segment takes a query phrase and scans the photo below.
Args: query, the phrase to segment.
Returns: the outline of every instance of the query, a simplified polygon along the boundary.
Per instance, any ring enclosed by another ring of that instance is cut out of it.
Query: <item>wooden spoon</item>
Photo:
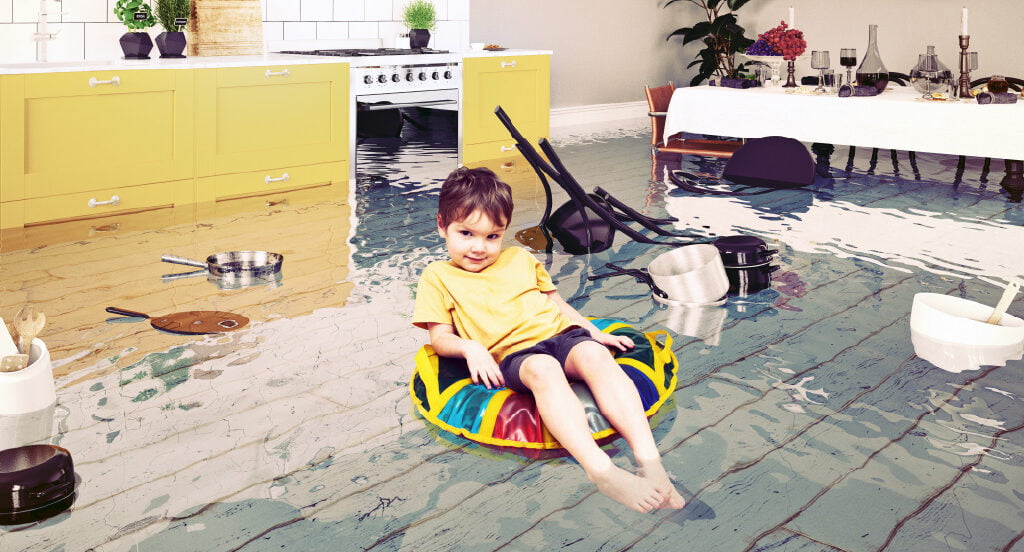
[[[15,328],[19,335],[19,351],[23,354],[29,355],[30,353],[32,340],[39,334],[45,325],[46,317],[42,312],[36,313],[32,305],[26,304],[17,314],[13,322]]]
[[[998,325],[1003,315],[1006,311],[1013,299],[1017,294],[1020,288],[1020,284],[1016,281],[1011,281],[1007,286],[1004,292],[991,315],[986,322],[990,324]]]

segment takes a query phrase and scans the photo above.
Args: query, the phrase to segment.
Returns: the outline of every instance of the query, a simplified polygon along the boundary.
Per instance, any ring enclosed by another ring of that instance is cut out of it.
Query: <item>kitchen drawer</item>
[[[174,89],[176,85],[176,74],[180,71],[170,70],[133,70],[115,71],[93,71],[32,74],[25,76],[25,96],[29,98],[52,98],[72,96],[85,96],[157,92]]]
[[[212,216],[222,216],[264,212],[272,212],[297,208],[306,205],[324,202],[339,202],[348,200],[347,184],[340,184],[332,182],[323,182],[306,188],[282,190],[269,192],[262,195],[220,200],[213,203],[206,203],[200,204],[197,216],[201,218]]]
[[[24,200],[24,221],[26,225],[59,220],[100,217],[115,213],[137,211],[161,207],[168,207],[176,204],[175,191],[176,187],[191,188],[191,181],[157,183],[130,187],[112,188],[72,194],[29,199]],[[186,194],[186,198],[178,197],[179,203],[187,203],[181,199],[190,199]],[[116,197],[116,204],[109,202]]]
[[[296,190],[331,185],[336,186],[340,189],[347,187],[348,177],[348,162],[336,162],[251,172],[200,178],[198,184],[198,197],[200,202],[217,201],[246,197],[265,195],[288,190]]]

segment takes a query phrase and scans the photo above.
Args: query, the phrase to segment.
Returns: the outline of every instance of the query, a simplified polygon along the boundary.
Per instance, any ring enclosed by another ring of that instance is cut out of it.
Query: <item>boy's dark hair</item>
[[[512,189],[493,172],[485,167],[473,168],[460,167],[452,172],[443,183],[439,197],[438,214],[441,226],[447,226],[451,223],[464,220],[476,210],[482,211],[494,223],[508,225],[513,211]]]

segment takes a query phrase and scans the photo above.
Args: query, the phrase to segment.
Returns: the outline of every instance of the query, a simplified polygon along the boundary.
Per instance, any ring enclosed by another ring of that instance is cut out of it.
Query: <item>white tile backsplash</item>
[[[13,10],[13,0],[0,0],[0,23],[8,23],[12,22]]]
[[[332,21],[333,17],[333,0],[301,0],[300,8],[302,21]]]
[[[112,16],[113,4],[109,4],[107,0],[63,0],[61,4],[56,4],[64,13],[60,20],[65,23],[70,22],[98,22],[107,21],[108,10]]]
[[[407,0],[262,0],[264,9],[264,41],[301,40],[376,39],[386,47],[408,47],[395,37],[407,31],[401,17]],[[51,32],[61,29],[58,38],[48,43],[48,58],[53,61],[78,60],[109,60],[123,57],[117,40],[126,30],[113,14],[114,0],[65,0],[58,2],[47,0]],[[39,0],[0,0],[0,64],[35,61],[36,49],[32,37],[38,18]],[[432,33],[430,46],[437,49],[459,50],[468,48],[469,22],[469,0],[433,0],[438,16],[437,27]],[[155,26],[148,33],[155,37],[161,30]],[[59,10],[65,12],[63,16],[54,14]],[[146,0],[151,6],[156,0]]]

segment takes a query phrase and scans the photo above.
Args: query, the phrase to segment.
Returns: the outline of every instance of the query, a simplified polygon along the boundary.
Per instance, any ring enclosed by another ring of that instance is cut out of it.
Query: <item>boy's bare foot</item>
[[[663,494],[667,496],[658,508],[680,509],[684,507],[686,503],[685,499],[679,494],[660,460],[652,461],[638,461],[639,465],[638,472],[639,476],[653,483]]]
[[[645,513],[656,509],[669,498],[664,491],[660,490],[655,482],[633,474],[616,466],[612,465],[605,470],[588,475],[599,491],[616,501],[636,511]]]

